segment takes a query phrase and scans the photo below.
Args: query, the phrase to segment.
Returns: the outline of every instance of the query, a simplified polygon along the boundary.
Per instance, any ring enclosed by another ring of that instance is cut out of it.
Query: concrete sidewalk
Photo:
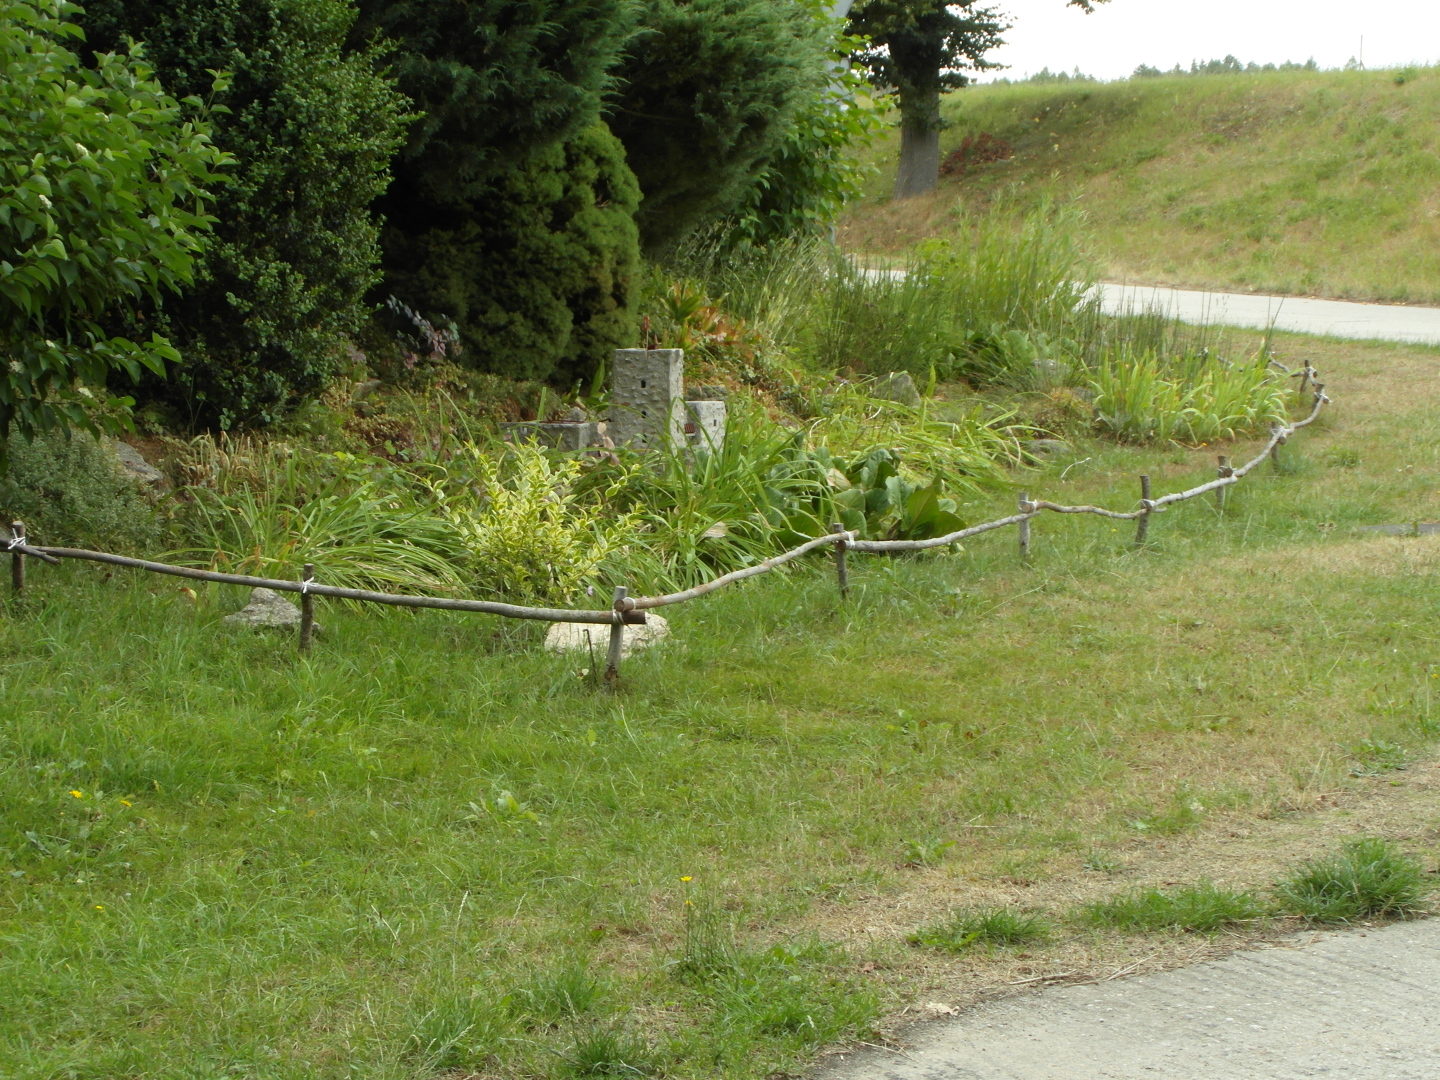
[[[1106,283],[1098,286],[1105,312],[1114,314],[1158,308],[1188,323],[1207,323],[1261,329],[1274,325],[1277,330],[1359,340],[1380,340],[1424,344],[1440,344],[1440,308],[1374,304],[1291,297],[1220,293],[1149,286],[1135,286]]]
[[[1194,1080],[1296,1080],[1323,1076],[1335,1080],[1435,1080],[1440,1077],[1440,919],[1396,924],[1382,929],[1297,936],[1289,947],[1254,950],[1168,972],[1105,983],[1050,989],[983,1005],[957,1017],[912,1029],[913,1047],[904,1053],[865,1049],[821,1071],[822,1080]]]

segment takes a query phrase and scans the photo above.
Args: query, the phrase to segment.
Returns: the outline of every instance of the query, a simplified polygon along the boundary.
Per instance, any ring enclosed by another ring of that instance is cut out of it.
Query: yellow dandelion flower
[[[94,909],[98,911],[105,911],[104,906],[99,904],[94,905]]]
[[[680,880],[687,883],[691,881],[693,877],[686,875],[688,876],[681,876]]]
[[[126,807],[131,807],[133,804],[129,800],[119,799],[121,804]]]
[[[73,789],[69,791],[70,795],[78,799],[83,797],[83,792],[78,789]]]

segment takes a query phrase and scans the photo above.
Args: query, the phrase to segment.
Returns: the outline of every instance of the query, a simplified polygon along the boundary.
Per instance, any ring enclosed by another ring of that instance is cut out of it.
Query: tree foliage
[[[997,9],[979,6],[978,0],[863,0],[850,13],[851,32],[869,37],[871,46],[856,58],[878,86],[895,91],[901,112],[902,143],[900,168],[895,187],[896,198],[928,191],[937,183],[939,165],[940,93],[968,85],[967,70],[986,70],[1001,66],[985,59],[987,53],[1004,42],[1000,35],[1011,26]],[[1066,0],[1066,4],[1090,12],[1100,0]]]
[[[808,6],[788,0],[645,0],[637,34],[616,74],[619,85],[608,124],[623,143],[644,197],[637,217],[643,249],[652,255],[665,251],[702,222],[734,211],[791,131],[794,118],[827,82],[826,34]]]
[[[228,159],[210,141],[209,128],[163,91],[137,48],[126,55],[102,54],[90,70],[61,42],[84,39],[73,19],[81,9],[63,0],[5,0],[0,3],[0,251],[0,452],[10,430],[27,437],[58,427],[120,427],[128,400],[116,399],[105,409],[95,395],[116,371],[137,380],[145,369],[158,373],[179,356],[158,333],[137,342],[109,331],[118,310],[146,299],[153,301],[189,282],[211,219],[206,213],[207,189]]]
[[[366,315],[365,293],[378,279],[377,227],[369,206],[388,184],[388,163],[403,139],[407,105],[387,79],[376,73],[372,53],[344,51],[355,13],[344,0],[89,0],[84,21],[93,48],[113,47],[128,37],[143,41],[162,81],[180,93],[203,93],[215,68],[233,73],[233,84],[216,98],[215,140],[240,162],[216,206],[215,240],[199,267],[196,284],[151,315],[185,355],[186,363],[170,381],[151,380],[146,393],[174,407],[185,424],[223,427],[270,422],[302,398],[318,393],[335,372],[342,337],[354,332]]]

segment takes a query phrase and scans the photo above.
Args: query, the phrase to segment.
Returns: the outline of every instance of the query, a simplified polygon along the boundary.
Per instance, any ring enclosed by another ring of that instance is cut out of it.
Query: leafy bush
[[[1246,364],[1230,364],[1202,353],[1185,355],[1167,363],[1152,352],[1138,354],[1124,347],[1102,359],[1093,371],[1094,404],[1099,425],[1119,439],[1131,442],[1174,441],[1192,444],[1232,439],[1264,432],[1287,417],[1288,390],[1282,379],[1271,372],[1263,355]]]
[[[136,381],[145,369],[158,373],[179,356],[159,334],[138,342],[114,334],[110,325],[122,307],[178,289],[192,279],[195,258],[212,221],[204,213],[208,190],[226,159],[211,143],[207,124],[184,117],[181,105],[163,91],[139,53],[99,55],[92,70],[60,42],[84,37],[72,20],[82,9],[64,0],[3,0],[0,5],[0,141],[0,321],[0,451],[12,429],[26,436],[66,425],[93,430],[122,428],[127,400],[116,399],[98,411],[95,395],[116,372]]]
[[[0,523],[20,519],[37,542],[61,546],[80,546],[120,552],[148,549],[164,535],[164,522],[133,478],[129,476],[106,447],[86,433],[49,432],[28,442],[13,435],[9,441],[9,471],[0,478]]]
[[[580,502],[573,488],[582,468],[576,459],[552,458],[535,445],[521,444],[495,457],[471,443],[433,486],[443,520],[452,528],[465,554],[474,586],[482,595],[516,601],[570,601],[582,585],[594,580],[599,568],[634,532],[634,522],[627,514],[605,518]]]
[[[388,287],[406,304],[458,324],[464,347],[459,362],[482,371],[525,379],[588,380],[615,348],[633,346],[637,337],[635,307],[639,268],[638,238],[633,216],[641,196],[618,141],[598,123],[566,142],[535,151],[520,164],[475,188],[469,198],[443,212],[420,199],[387,202],[392,212],[384,231]]]
[[[1079,912],[1081,920],[1091,925],[1126,930],[1148,930],[1172,928],[1210,933],[1231,924],[1264,917],[1266,906],[1252,893],[1221,889],[1206,881],[1198,885],[1168,892],[1152,889],[1141,890],[1109,900],[1088,905]]]
[[[1049,924],[1040,914],[1020,912],[1005,907],[956,912],[949,920],[913,933],[906,939],[912,944],[955,952],[978,946],[1014,946],[1047,941],[1053,932]]]
[[[843,33],[843,23],[830,17],[831,4],[812,5],[813,14],[828,31],[833,78],[813,91],[809,100],[798,110],[789,131],[760,173],[750,182],[727,227],[728,242],[762,246],[790,236],[821,233],[834,223],[844,205],[862,193],[865,179],[876,170],[861,159],[859,151],[869,147],[883,126],[883,111],[869,94],[867,80],[849,64],[850,57],[862,44],[862,39]]]
[[[1278,898],[1285,909],[1320,922],[1342,922],[1369,917],[1406,916],[1417,912],[1430,889],[1418,860],[1400,853],[1394,845],[1378,838],[1359,838],[1345,842],[1337,856],[1307,861],[1277,887]]]
[[[147,316],[144,326],[156,321],[188,361],[174,379],[147,381],[145,396],[171,408],[180,424],[225,427],[269,423],[325,386],[341,362],[340,340],[355,331],[365,317],[364,293],[377,281],[377,227],[369,206],[388,184],[387,167],[403,136],[406,102],[375,69],[372,52],[344,48],[355,13],[346,0],[87,0],[83,22],[93,49],[119,49],[127,37],[142,41],[165,86],[177,94],[209,94],[215,68],[233,73],[233,82],[216,95],[215,140],[239,162],[216,207],[215,241],[203,259],[195,285]]]

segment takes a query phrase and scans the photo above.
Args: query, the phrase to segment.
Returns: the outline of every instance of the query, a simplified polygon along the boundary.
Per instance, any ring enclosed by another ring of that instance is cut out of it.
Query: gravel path
[[[1110,313],[1159,307],[1186,322],[1201,322],[1262,329],[1273,323],[1278,330],[1357,340],[1379,340],[1424,344],[1440,344],[1440,308],[1388,305],[1276,296],[1220,293],[1147,286],[1108,284],[1099,285],[1104,308]]]
[[[1437,1080],[1440,1069],[1440,919],[1396,924],[1380,929],[1298,936],[1292,946],[1240,952],[1219,960],[1127,980],[1046,990],[983,1005],[959,1016],[912,1029],[913,1046],[904,1053],[867,1049],[830,1065],[818,1075],[825,1080],[1269,1080],[1323,1077],[1333,1080]]]

